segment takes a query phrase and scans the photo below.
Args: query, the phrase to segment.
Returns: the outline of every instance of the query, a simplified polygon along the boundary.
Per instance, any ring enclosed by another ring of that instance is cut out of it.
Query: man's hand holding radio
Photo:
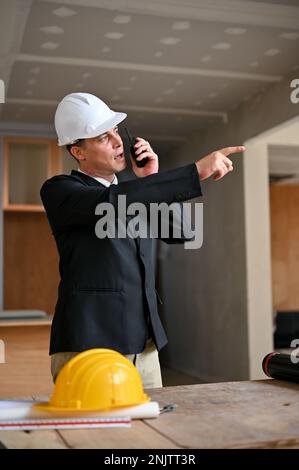
[[[140,137],[136,137],[137,141],[134,146],[136,158],[137,161],[141,161],[143,159],[147,157],[148,161],[144,167],[137,167],[135,159],[131,156],[132,168],[137,177],[144,177],[158,172],[159,166],[158,156],[147,141]]]

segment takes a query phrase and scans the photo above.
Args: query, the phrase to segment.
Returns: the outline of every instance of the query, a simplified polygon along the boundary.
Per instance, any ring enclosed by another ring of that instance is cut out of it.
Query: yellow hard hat
[[[56,379],[54,391],[48,403],[35,405],[36,408],[51,411],[83,411],[110,410],[116,408],[133,406],[145,403],[150,401],[149,397],[144,393],[141,378],[138,371],[131,361],[118,352],[108,349],[91,349],[78,354],[63,366]]]

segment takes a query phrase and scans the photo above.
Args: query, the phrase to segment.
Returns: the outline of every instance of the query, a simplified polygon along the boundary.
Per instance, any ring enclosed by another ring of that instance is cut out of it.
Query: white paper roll
[[[39,410],[32,405],[37,404],[37,402],[32,401],[0,400],[0,420],[21,419],[37,418],[82,417],[129,417],[132,419],[147,419],[159,417],[160,411],[159,404],[156,402],[150,402],[136,406],[116,409],[109,411],[102,411],[104,412],[97,411],[91,412],[79,411],[66,412],[68,411],[53,411]]]
[[[32,401],[26,401],[6,400],[0,400],[0,420],[19,419],[27,418],[31,412],[32,406]]]
[[[132,419],[138,419],[157,418],[160,413],[159,404],[156,402],[149,402],[144,404],[132,407],[128,407],[121,409],[116,410],[103,413],[101,413],[101,416],[108,416],[106,417],[112,416],[116,417],[117,416],[121,417],[124,416],[128,416]]]

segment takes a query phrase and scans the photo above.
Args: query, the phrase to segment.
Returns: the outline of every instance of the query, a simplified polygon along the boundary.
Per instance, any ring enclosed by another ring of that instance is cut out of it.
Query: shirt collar
[[[112,182],[111,183],[105,179],[100,177],[96,177],[91,175],[89,175],[78,168],[77,172],[78,171],[92,177],[93,178],[107,187],[108,187],[112,184],[118,184],[118,180],[116,175],[114,175],[114,178]]]

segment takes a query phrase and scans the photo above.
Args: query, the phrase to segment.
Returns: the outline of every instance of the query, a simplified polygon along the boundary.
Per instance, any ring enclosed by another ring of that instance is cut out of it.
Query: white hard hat
[[[92,94],[79,92],[81,93],[73,93],[66,95],[58,105],[55,115],[55,126],[58,137],[58,145],[61,146],[74,143],[77,139],[91,138],[99,135],[114,127],[126,118],[128,114],[113,111],[100,99]]]

